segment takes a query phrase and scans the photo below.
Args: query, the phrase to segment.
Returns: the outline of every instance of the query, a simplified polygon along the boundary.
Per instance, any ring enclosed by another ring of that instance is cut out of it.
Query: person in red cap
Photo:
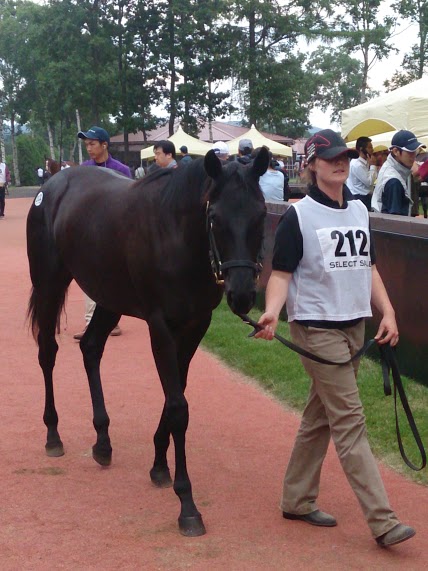
[[[365,319],[371,316],[371,301],[383,316],[376,335],[377,343],[397,345],[398,331],[393,308],[375,264],[376,260],[366,206],[359,200],[348,200],[349,191],[345,185],[349,172],[349,159],[359,156],[355,149],[349,149],[339,135],[329,129],[320,131],[308,140],[305,146],[310,184],[307,196],[289,207],[280,221],[276,233],[271,275],[266,290],[266,308],[258,323],[263,327],[255,336],[271,340],[277,326],[280,312],[285,302],[293,341],[311,353],[335,362],[347,362],[364,344]],[[416,530],[400,523],[390,506],[378,468],[367,439],[365,419],[356,381],[358,361],[342,366],[323,365],[302,357],[302,362],[312,382],[308,399],[285,476],[281,506],[284,519],[301,521],[315,526],[332,527],[337,525],[336,519],[318,508],[317,503],[322,465],[331,439],[334,443],[341,465],[361,507],[372,534],[380,546],[387,546],[402,542],[414,535]]]

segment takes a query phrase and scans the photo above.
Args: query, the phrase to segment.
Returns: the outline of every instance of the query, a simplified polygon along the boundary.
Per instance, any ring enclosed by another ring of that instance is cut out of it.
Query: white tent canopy
[[[376,135],[370,136],[372,143],[374,152],[378,152],[384,150],[388,150],[391,145],[391,141],[393,137],[397,131],[388,131],[390,132],[381,133]],[[418,139],[421,143],[425,144],[428,149],[428,134],[423,135],[418,135]],[[347,143],[347,146],[351,148],[355,148],[356,140]]]
[[[428,133],[428,76],[412,83],[373,99],[363,104],[342,111],[342,124],[341,129],[342,137],[349,141],[353,141],[362,136],[369,136],[387,133],[398,130],[405,129],[410,130],[418,136],[422,136]]]
[[[238,137],[227,142],[229,149],[229,153],[232,155],[238,153],[239,140],[244,139],[251,139],[254,148],[265,146],[276,156],[287,157],[292,157],[292,151],[291,147],[281,144],[262,135],[253,125],[248,131]]]
[[[167,139],[173,143],[174,143],[177,153],[181,146],[185,145],[188,149],[188,153],[191,155],[199,155],[204,156],[212,147],[212,145],[189,135],[179,126],[176,132]],[[141,159],[148,159],[154,157],[154,146],[140,150]]]

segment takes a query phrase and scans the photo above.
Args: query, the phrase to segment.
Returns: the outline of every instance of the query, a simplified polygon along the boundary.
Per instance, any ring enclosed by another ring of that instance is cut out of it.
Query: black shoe
[[[376,542],[383,547],[391,546],[402,542],[407,540],[413,537],[417,533],[412,527],[404,525],[400,523],[394,527],[386,533],[376,538]]]
[[[334,517],[319,510],[314,511],[307,514],[300,515],[292,514],[287,512],[283,512],[283,518],[291,520],[300,520],[315,526],[329,527],[333,527],[337,525],[337,521]]]

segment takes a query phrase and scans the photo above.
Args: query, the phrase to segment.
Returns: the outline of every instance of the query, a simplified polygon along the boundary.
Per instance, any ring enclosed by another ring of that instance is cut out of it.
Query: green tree
[[[303,132],[308,120],[308,116],[311,105],[311,93],[303,87],[304,81],[303,56],[297,52],[297,42],[299,38],[315,39],[325,29],[324,20],[330,14],[329,3],[324,1],[288,0],[281,2],[277,0],[240,0],[231,2],[231,11],[236,29],[241,36],[237,46],[234,73],[238,90],[243,101],[243,108],[249,124],[260,125],[271,122],[268,116],[278,116],[282,114],[285,121],[294,122],[294,127]],[[270,82],[276,82],[278,76],[270,77],[273,69],[280,74],[284,82],[283,86],[277,85],[278,89],[276,97],[272,91]],[[269,94],[266,99],[266,105],[260,105],[261,93]],[[297,80],[294,86],[292,80],[293,74]],[[283,69],[274,64],[279,61]]]
[[[312,90],[314,104],[318,105],[324,112],[331,108],[330,120],[335,123],[340,123],[340,111],[360,104],[361,96],[361,81],[364,73],[363,64],[360,60],[353,58],[340,47],[332,48],[325,46],[321,46],[311,55],[310,66],[314,88]],[[378,94],[368,89],[365,96],[370,98]]]
[[[396,13],[418,26],[418,43],[411,46],[409,51],[403,58],[401,69],[396,71],[391,79],[386,81],[384,84],[388,91],[395,89],[421,78],[428,68],[428,4],[426,0],[401,0],[393,4],[393,8]]]
[[[22,134],[17,137],[17,145],[18,159],[20,166],[21,184],[25,186],[30,186],[38,183],[37,172],[37,168],[41,167],[44,168],[45,159],[48,155],[49,149],[45,142],[41,138]]]
[[[349,53],[359,53],[363,62],[361,77],[361,84],[359,88],[359,103],[365,102],[369,97],[368,75],[375,63],[387,57],[390,52],[394,49],[391,43],[392,30],[396,19],[389,15],[380,22],[379,9],[382,0],[336,0],[335,6],[341,13],[336,19],[335,27],[332,36],[343,40],[342,49]]]

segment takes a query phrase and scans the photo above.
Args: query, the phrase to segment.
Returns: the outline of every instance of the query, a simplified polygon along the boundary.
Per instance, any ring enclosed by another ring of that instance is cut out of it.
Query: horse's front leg
[[[166,412],[166,406],[164,405],[160,421],[154,436],[155,457],[153,466],[150,472],[150,477],[153,484],[159,488],[163,488],[172,486],[172,481],[167,461],[167,452],[170,442],[170,430]]]
[[[172,333],[161,317],[149,323],[153,353],[166,398],[165,404],[160,423],[154,439],[155,445],[155,462],[151,472],[151,477],[161,474],[165,481],[169,473],[166,457],[169,441],[169,434],[172,434],[175,448],[175,460],[176,466],[174,482],[174,490],[181,502],[181,511],[178,521],[181,534],[188,536],[199,536],[206,533],[202,518],[194,503],[190,479],[188,475],[185,450],[185,437],[189,418],[187,401],[184,396],[186,385],[188,368],[190,361],[210,323],[211,314],[205,318]]]
[[[112,454],[112,448],[108,430],[109,428],[110,420],[106,410],[100,374],[100,363],[104,350],[105,344],[110,333],[119,321],[120,315],[115,314],[97,306],[87,329],[80,342],[80,346],[83,356],[84,364],[88,379],[90,389],[93,411],[93,424],[97,434],[97,440],[92,449],[93,457],[100,465],[107,466],[111,464]]]

